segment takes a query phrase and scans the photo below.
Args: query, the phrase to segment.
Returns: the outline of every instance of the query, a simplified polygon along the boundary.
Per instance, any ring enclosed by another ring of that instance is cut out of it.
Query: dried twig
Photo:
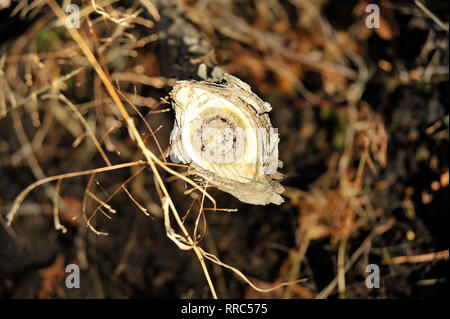
[[[433,252],[419,255],[409,256],[399,256],[392,258],[386,258],[382,260],[382,264],[397,264],[410,263],[414,263],[433,262],[439,260],[448,260],[449,258],[449,249],[437,252]]]

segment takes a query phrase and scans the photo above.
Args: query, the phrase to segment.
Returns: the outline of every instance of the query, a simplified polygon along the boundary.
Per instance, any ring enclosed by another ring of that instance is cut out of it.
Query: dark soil
[[[244,273],[256,284],[265,287],[292,279],[288,273],[306,238],[305,231],[321,200],[325,200],[330,212],[346,201],[338,169],[330,168],[333,156],[340,158],[349,146],[345,137],[350,127],[352,107],[360,120],[366,115],[371,124],[379,116],[387,134],[386,165],[375,161],[376,172],[367,168],[354,200],[366,201],[364,208],[354,209],[349,199],[349,220],[354,223],[347,236],[338,216],[322,214],[317,224],[334,230],[322,236],[313,237],[309,243],[299,271],[293,278],[307,278],[301,285],[308,293],[295,290],[287,294],[285,288],[266,294],[256,292],[229,270],[209,263],[211,277],[221,298],[267,297],[272,298],[301,298],[314,297],[330,284],[338,272],[338,246],[346,237],[345,262],[349,259],[376,227],[387,225],[385,230],[371,239],[370,246],[347,272],[345,293],[339,293],[337,287],[329,294],[329,298],[448,298],[449,201],[448,184],[449,134],[448,31],[443,30],[410,1],[385,2],[381,8],[392,35],[384,38],[376,31],[355,40],[355,28],[363,17],[354,14],[358,1],[325,1],[320,13],[333,29],[351,38],[370,73],[360,98],[354,104],[347,98],[351,81],[303,67],[297,62],[286,62],[298,75],[306,89],[320,97],[320,102],[311,103],[293,86],[286,90],[280,77],[269,67],[260,74],[259,69],[243,62],[250,55],[260,62],[270,57],[288,60],[269,50],[265,52],[251,44],[241,44],[215,30],[213,35],[207,34],[196,24],[202,35],[210,37],[218,59],[227,71],[247,82],[258,95],[272,104],[271,121],[280,133],[279,151],[285,177],[282,183],[287,187],[286,202],[282,205],[254,206],[241,203],[232,196],[210,188],[219,208],[239,209],[235,212],[205,211],[208,231],[200,244],[203,248]],[[198,260],[193,252],[180,250],[166,235],[159,201],[151,171],[147,169],[130,188],[154,216],[146,217],[122,191],[109,202],[117,212],[110,220],[99,214],[94,227],[110,235],[98,236],[84,226],[81,216],[76,223],[62,217],[62,222],[68,229],[66,235],[54,230],[51,201],[42,186],[31,192],[10,229],[6,225],[6,215],[12,202],[21,191],[36,180],[26,158],[14,163],[12,157],[22,148],[10,114],[0,119],[0,266],[0,297],[8,298],[209,298],[211,294]],[[74,139],[62,125],[56,122],[35,154],[46,176],[105,166],[101,156],[90,148],[72,149]],[[35,17],[5,19],[12,9],[0,10],[0,57],[8,54],[13,43],[50,10],[46,8]],[[173,77],[186,68],[174,69],[170,60],[180,58],[167,53],[169,42],[161,39],[142,48],[145,62],[152,56],[157,66],[153,76]],[[305,25],[296,26],[294,22],[302,16],[301,11],[288,1],[279,1],[288,14],[290,26],[284,31],[287,38],[319,48],[313,34],[318,27],[312,22],[309,30]],[[97,175],[91,191],[105,199],[104,188],[109,194],[129,177],[133,170],[125,169]],[[120,143],[121,153],[107,152],[113,164],[139,159],[141,155],[123,127],[115,131],[114,143]],[[62,182],[61,196],[79,213],[89,175]],[[167,148],[174,115],[172,111],[152,114],[148,121],[154,129],[163,125],[156,135],[163,149]],[[257,28],[271,30],[255,12],[255,1],[234,1],[241,5],[229,10]],[[179,180],[166,183],[179,212],[187,212],[195,195],[185,195],[186,184]],[[81,265],[81,289],[67,289],[64,285],[64,266],[70,263]],[[93,79],[87,78],[87,89],[70,88],[64,93],[75,103],[89,102],[96,87]],[[369,262],[380,265],[381,289],[368,289],[365,285],[365,267]],[[447,258],[418,262],[388,263],[393,257],[422,255],[446,250]],[[31,141],[39,129],[32,124],[31,110],[29,106],[16,110]],[[424,1],[425,5],[448,25],[448,2]],[[159,99],[168,95],[171,87],[156,88],[148,86],[142,88],[141,95]],[[349,175],[354,176],[360,162],[360,148],[355,144],[350,158]],[[427,79],[414,75],[428,67],[434,68]],[[195,219],[195,208],[185,222],[191,230]],[[44,116],[46,100],[39,100],[41,121]],[[142,133],[146,128],[136,115],[135,120]],[[336,92],[323,89],[336,81]],[[54,279],[54,283],[45,282],[45,273]],[[157,154],[157,147],[149,142],[150,149]],[[331,171],[328,183],[323,182],[324,176]],[[305,198],[316,199],[307,207]],[[104,116],[91,110],[89,115]],[[351,60],[347,66],[357,70]],[[99,127],[98,138],[104,133]]]

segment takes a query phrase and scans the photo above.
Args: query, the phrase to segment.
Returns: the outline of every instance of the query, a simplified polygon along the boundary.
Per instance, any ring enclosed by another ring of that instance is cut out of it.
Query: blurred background
[[[266,288],[301,278],[301,282],[268,292],[256,291],[227,268],[206,262],[215,289],[220,298],[447,298],[449,294],[448,269],[449,97],[448,1],[271,0],[144,0],[138,1],[86,0],[71,2],[79,8],[79,27],[75,28],[118,92],[149,149],[163,161],[175,117],[167,96],[177,79],[196,79],[198,64],[205,63],[210,69],[217,65],[249,84],[254,92],[272,105],[271,122],[279,130],[285,204],[257,206],[240,203],[236,198],[212,188],[208,189],[220,209],[213,212],[209,201],[201,212],[201,193],[191,190],[184,181],[158,168],[188,230],[192,232],[198,212],[202,214],[202,237],[199,246],[245,274],[257,287]],[[65,11],[70,1],[38,0],[0,1],[0,225],[0,297],[5,298],[206,298],[212,297],[199,262],[193,252],[180,250],[165,234],[160,189],[152,171],[141,164],[89,175],[75,175],[38,186],[28,194],[9,228],[6,218],[16,197],[29,185],[47,177],[136,161],[143,158],[101,80],[70,30],[57,17],[57,13],[74,14],[76,10]],[[67,263],[80,266],[80,289],[68,289],[65,284]],[[375,263],[380,269],[380,289],[366,287],[366,266]],[[377,4],[380,16],[374,17],[368,9],[368,4]],[[377,28],[369,28],[367,22],[380,22]],[[91,137],[97,138],[102,153]]]

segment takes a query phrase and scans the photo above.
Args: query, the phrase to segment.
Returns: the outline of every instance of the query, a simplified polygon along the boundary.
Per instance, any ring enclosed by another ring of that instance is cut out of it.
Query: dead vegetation
[[[56,283],[61,281],[61,263],[75,259],[88,278],[96,297],[132,297],[140,294],[161,297],[273,297],[277,298],[380,297],[412,296],[417,283],[438,275],[437,282],[421,284],[435,286],[434,296],[439,295],[442,275],[440,260],[448,264],[448,244],[442,244],[440,223],[448,219],[448,169],[448,65],[448,13],[439,17],[422,3],[399,5],[383,0],[380,29],[367,29],[364,24],[366,1],[353,1],[333,18],[334,8],[330,1],[150,1],[120,2],[116,0],[80,1],[80,28],[65,28],[65,2],[21,0],[8,14],[27,20],[28,27],[0,47],[0,116],[1,222],[6,234],[4,254],[13,256],[0,290],[4,295],[21,296],[9,277],[32,265],[41,269],[42,284],[37,297],[89,297],[89,294],[71,295]],[[190,66],[222,64],[227,71],[247,81],[274,106],[273,120],[281,135],[280,156],[285,164],[286,203],[281,208],[245,206],[185,174],[184,166],[167,162],[168,137],[173,121],[167,94],[184,70],[184,58]],[[59,235],[50,235],[48,253],[21,263],[16,260],[36,248],[36,229],[50,234],[50,222]],[[371,293],[364,286],[365,264],[382,264],[384,288]],[[398,47],[409,29],[427,30],[423,44],[405,42],[418,54],[412,58]],[[389,290],[392,276],[404,282],[412,272],[417,279],[412,285],[403,284],[404,294]],[[193,251],[197,259],[197,266],[164,240],[165,234],[180,250]],[[344,27],[334,27],[346,19],[350,13],[352,22]],[[432,224],[425,214],[430,209],[436,210]],[[202,270],[210,293],[204,291],[205,282],[197,275]]]

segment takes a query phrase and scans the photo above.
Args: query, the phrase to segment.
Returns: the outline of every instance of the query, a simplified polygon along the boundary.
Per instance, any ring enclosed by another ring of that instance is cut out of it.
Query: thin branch
[[[140,160],[138,161],[121,164],[105,167],[83,171],[62,174],[45,178],[37,181],[33,183],[26,188],[18,195],[14,201],[11,209],[7,215],[7,225],[11,226],[12,221],[13,221],[18,209],[23,201],[30,192],[37,187],[46,183],[57,180],[75,177],[108,171],[110,171],[122,168],[145,164],[145,161]]]

